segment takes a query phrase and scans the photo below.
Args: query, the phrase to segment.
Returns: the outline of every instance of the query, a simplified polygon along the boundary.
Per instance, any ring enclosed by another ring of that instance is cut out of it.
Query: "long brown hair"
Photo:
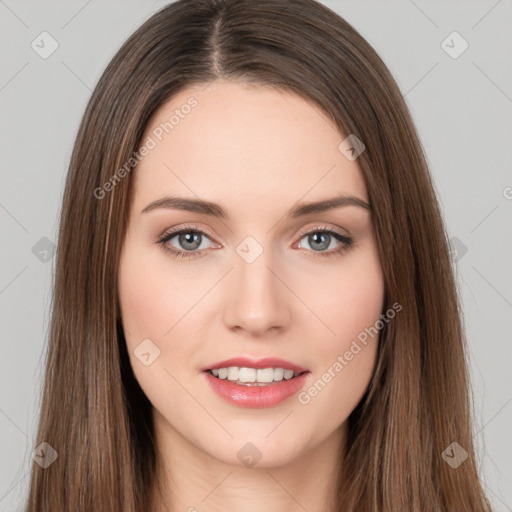
[[[124,43],[103,73],[88,104],[77,135],[67,177],[61,214],[45,380],[36,445],[46,441],[59,455],[47,469],[33,463],[26,511],[35,512],[115,511],[136,512],[150,510],[150,496],[158,461],[149,402],[134,377],[126,350],[117,291],[119,258],[126,229],[133,171],[125,166],[141,143],[145,127],[157,108],[183,88],[219,79],[243,81],[292,92],[312,102],[335,122],[341,135],[355,134],[367,148],[357,159],[365,180],[372,209],[385,284],[385,311],[396,301],[404,308],[381,332],[376,369],[366,394],[349,417],[349,432],[336,499],[336,509],[348,512],[490,511],[490,507],[480,484],[472,437],[470,392],[463,325],[445,229],[424,154],[408,110],[394,79],[375,51],[352,26],[328,8],[312,0],[180,0],[159,10]],[[442,453],[456,441],[469,457],[455,469],[444,460]]]

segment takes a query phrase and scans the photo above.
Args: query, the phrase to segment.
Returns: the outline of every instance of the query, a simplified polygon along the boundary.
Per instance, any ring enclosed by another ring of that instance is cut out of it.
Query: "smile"
[[[235,383],[239,385],[254,386],[265,386],[285,380],[289,380],[299,375],[303,372],[296,372],[290,369],[285,369],[280,367],[274,368],[267,368],[259,369],[247,367],[241,367],[231,366],[208,370],[208,372],[215,377],[221,380],[227,380]]]
[[[311,373],[309,370],[284,360],[275,358],[268,358],[256,361],[243,357],[220,362],[202,369],[201,374],[206,380],[209,387],[222,399],[230,404],[238,407],[259,408],[266,408],[278,405],[297,393],[304,387]]]

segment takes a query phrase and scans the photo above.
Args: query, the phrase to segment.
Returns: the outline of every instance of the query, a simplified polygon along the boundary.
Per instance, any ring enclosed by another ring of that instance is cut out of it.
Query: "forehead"
[[[345,137],[318,106],[294,94],[251,84],[218,81],[188,88],[175,95],[158,109],[146,127],[142,143],[152,147],[140,161],[135,171],[135,202],[140,204],[156,199],[155,194],[178,193],[192,197],[196,196],[236,207],[264,200],[266,204],[293,204],[300,199],[313,200],[336,194],[354,195],[368,202],[366,188],[357,161],[348,160],[338,147]]]

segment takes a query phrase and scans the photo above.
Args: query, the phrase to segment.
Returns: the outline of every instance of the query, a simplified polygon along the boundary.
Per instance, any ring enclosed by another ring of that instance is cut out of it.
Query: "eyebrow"
[[[228,219],[229,216],[226,210],[218,204],[209,201],[172,196],[162,198],[154,201],[147,205],[140,213],[145,213],[160,208],[176,209],[205,214],[222,219]],[[315,202],[305,203],[300,203],[289,210],[286,215],[287,217],[294,218],[322,212],[341,207],[350,206],[356,206],[371,211],[370,205],[362,199],[352,196],[339,196]]]

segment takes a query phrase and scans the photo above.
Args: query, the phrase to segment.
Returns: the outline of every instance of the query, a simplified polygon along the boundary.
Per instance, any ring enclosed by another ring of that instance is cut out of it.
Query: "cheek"
[[[136,343],[139,339],[149,338],[159,340],[170,330],[177,321],[175,317],[180,313],[186,288],[178,288],[176,278],[172,279],[170,275],[156,262],[149,261],[137,256],[137,251],[135,250],[121,259],[119,274],[119,292],[121,309],[124,327],[132,343]]]
[[[375,366],[380,331],[375,326],[383,312],[384,296],[384,284],[379,260],[376,251],[368,251],[346,260],[346,264],[335,274],[331,272],[323,282],[328,282],[328,287],[310,299],[317,305],[319,316],[330,328],[319,341],[322,347],[321,355],[312,352],[310,360],[316,360],[314,375],[299,401],[306,406],[330,409],[333,413],[329,418],[326,427],[333,428],[346,419],[365,393]]]
[[[157,409],[163,409],[182,406],[183,391],[172,377],[176,377],[183,383],[184,377],[180,374],[186,369],[182,362],[191,360],[195,348],[193,343],[172,343],[173,339],[182,341],[185,336],[190,340],[192,332],[184,332],[188,325],[187,318],[183,319],[194,297],[193,290],[189,292],[190,298],[184,296],[188,288],[176,278],[176,274],[172,277],[169,268],[137,247],[132,247],[127,243],[127,249],[121,258],[119,270],[119,296],[127,349],[136,379],[146,395]],[[136,355],[148,351],[151,358],[159,353],[147,367]],[[139,348],[141,342],[147,339],[151,340],[152,344],[145,343],[143,352]]]
[[[348,275],[341,278],[335,287],[334,293],[340,298],[336,304],[337,312],[333,317],[333,329],[343,345],[354,339],[367,328],[374,325],[382,312],[383,305],[384,287],[379,271],[371,272],[367,266],[367,271]]]
[[[201,308],[193,308],[199,301],[204,292],[193,285],[194,278],[170,265],[168,259],[155,252],[151,253],[143,245],[131,244],[128,238],[125,251],[121,257],[119,271],[119,296],[126,343],[133,370],[138,381],[147,396],[157,401],[164,393],[166,402],[173,403],[182,393],[179,386],[168,373],[183,381],[191,366],[195,368],[196,364],[194,359],[201,336],[196,334],[202,330],[202,321]],[[139,347],[147,347],[158,355],[150,365],[144,366],[136,355],[148,352]],[[152,343],[141,344],[145,339],[150,339]]]
[[[322,339],[323,353],[327,355],[332,359],[334,355],[342,354],[350,348],[352,341],[368,328],[374,325],[381,315],[384,303],[384,283],[379,259],[376,250],[369,250],[355,253],[344,261],[335,272],[328,268],[322,269],[323,274],[318,274],[313,279],[308,277],[309,287],[308,301],[313,304],[315,312],[327,327],[320,326],[324,332]],[[318,286],[312,287],[310,282],[325,283],[322,287]],[[303,295],[308,292],[304,288]]]
[[[310,379],[303,391],[298,394],[297,398],[301,408],[303,408],[302,415],[315,423],[314,417],[323,416],[322,424],[311,428],[318,428],[320,437],[333,431],[344,423],[361,400],[368,388],[375,367],[379,338],[378,332],[372,337],[364,338],[367,328],[373,326],[379,317],[381,301],[374,299],[374,303],[367,309],[357,312],[355,303],[348,303],[351,307],[352,315],[342,315],[347,321],[340,321],[335,326],[337,334],[332,336],[330,342],[324,337],[320,361],[317,352],[317,363]]]

